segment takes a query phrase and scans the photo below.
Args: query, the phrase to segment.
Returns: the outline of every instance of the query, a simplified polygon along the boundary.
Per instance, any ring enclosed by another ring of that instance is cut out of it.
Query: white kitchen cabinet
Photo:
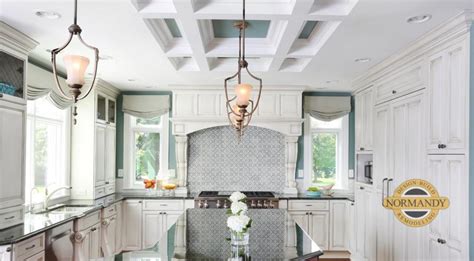
[[[355,233],[355,203],[353,202],[348,202],[348,206],[347,207],[348,213],[346,217],[346,228],[347,233],[346,234],[347,236],[346,241],[347,246],[347,250],[352,253],[355,253],[355,246],[356,242]]]
[[[321,249],[325,250],[329,249],[329,212],[325,211],[312,211],[308,212],[291,212],[290,214],[293,219],[298,225],[302,229],[312,238]]]
[[[469,213],[464,203],[468,196],[468,179],[466,167],[466,155],[428,155],[428,172],[430,175],[428,180],[436,187],[440,196],[445,196],[449,198],[450,202],[449,210],[441,210],[436,218],[428,227],[429,243],[426,255],[431,260],[469,260],[469,233],[467,227],[469,227]]]
[[[393,211],[386,209],[382,206],[382,201],[383,197],[382,192],[377,191],[375,194],[375,201],[374,208],[376,223],[375,221],[376,237],[375,245],[376,251],[376,256],[375,260],[394,261],[392,256],[393,250],[393,226],[394,218]]]
[[[355,190],[354,194],[355,200],[355,220],[354,224],[355,228],[355,251],[354,256],[361,260],[373,260],[375,249],[375,229],[373,219],[372,217],[373,211],[372,212],[373,193],[372,189],[368,186],[358,186]]]
[[[95,170],[95,187],[105,185],[105,168],[106,160],[105,162],[106,149],[105,145],[106,137],[106,126],[101,124],[97,124],[95,134],[96,140],[95,153],[96,157],[95,162],[96,169]]]
[[[467,140],[467,130],[469,121],[468,116],[468,105],[469,75],[468,71],[469,65],[468,47],[465,40],[460,43],[456,44],[436,53],[429,57],[429,86],[428,90],[429,98],[429,105],[428,122],[429,132],[427,146],[428,152],[437,154],[458,153],[465,153],[468,147]]]
[[[101,251],[101,211],[96,211],[74,221],[74,260],[79,261],[83,261],[87,260],[100,258],[102,254]]]
[[[0,182],[0,209],[22,205],[24,201],[24,171],[25,137],[26,106],[2,101],[0,97],[0,180],[5,182]],[[1,224],[6,220],[0,220],[0,230],[3,228]]]
[[[12,260],[11,253],[12,255],[12,250],[11,245],[3,245],[1,246],[0,247],[0,261],[10,261]]]
[[[347,234],[347,224],[346,219],[349,214],[347,206],[347,200],[330,200],[330,220],[329,245],[329,249],[334,250],[348,250],[347,239],[348,235]]]
[[[30,257],[22,260],[26,261],[45,261],[45,252],[43,251],[35,255]],[[19,259],[18,261],[20,261]]]
[[[97,85],[93,90],[90,95],[77,104],[78,115],[76,117],[77,123],[72,126],[72,134],[71,161],[71,197],[74,199],[94,199],[102,197],[115,192],[115,157],[116,153],[115,104],[115,99],[119,93],[118,89],[98,78]],[[84,173],[94,173],[91,175],[84,175]]]
[[[375,188],[377,191],[381,191],[383,186],[385,185],[383,181],[384,178],[388,178],[391,174],[389,168],[389,142],[391,138],[390,121],[391,112],[389,104],[384,104],[375,108],[374,117],[374,144],[373,163],[373,175],[372,177]]]
[[[144,228],[142,238],[142,248],[145,249],[153,247],[157,243],[161,237],[162,233],[162,213],[154,211],[143,211],[142,216],[142,223]]]
[[[142,200],[126,200],[123,204],[123,221],[125,226],[123,232],[122,236],[124,250],[128,251],[135,250],[140,250],[142,247]]]
[[[122,228],[117,226],[117,215],[113,215],[113,216],[106,218],[102,220],[102,242],[101,240],[102,252],[104,257],[113,256],[116,252],[116,239],[117,235],[121,229]]]
[[[116,219],[116,226],[117,228],[115,236],[115,253],[117,254],[121,252],[123,247],[122,238],[123,237],[122,232],[124,228],[123,215],[122,206],[122,202],[121,202],[117,204],[116,205],[116,210],[117,214]]]
[[[373,107],[374,103],[373,98],[373,88],[369,87],[355,95],[355,124],[356,150],[361,151],[371,151],[373,139],[372,135],[373,129]]]

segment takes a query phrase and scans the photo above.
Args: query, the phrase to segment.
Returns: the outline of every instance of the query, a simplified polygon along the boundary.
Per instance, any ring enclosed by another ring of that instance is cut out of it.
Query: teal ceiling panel
[[[236,21],[234,20],[212,20],[212,24],[215,38],[237,38],[239,34],[238,29],[233,26]],[[247,20],[248,26],[246,29],[246,38],[266,38],[269,30],[270,22],[269,20]]]

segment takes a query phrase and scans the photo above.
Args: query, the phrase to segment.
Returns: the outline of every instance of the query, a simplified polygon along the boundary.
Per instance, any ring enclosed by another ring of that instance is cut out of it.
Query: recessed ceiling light
[[[136,80],[132,78],[131,78],[127,80],[130,82],[134,82]]]
[[[51,53],[51,51],[53,50],[49,49],[44,50],[49,53]]]
[[[365,57],[363,58],[358,58],[353,61],[360,63],[365,63],[371,61],[371,58]]]
[[[433,17],[429,14],[423,14],[425,15],[420,15],[411,17],[407,19],[407,23],[413,24],[417,24],[426,22],[432,18]]]
[[[39,17],[53,20],[61,18],[61,15],[59,13],[52,11],[36,11],[35,14]]]
[[[153,88],[153,86],[147,86],[144,88],[149,89]]]

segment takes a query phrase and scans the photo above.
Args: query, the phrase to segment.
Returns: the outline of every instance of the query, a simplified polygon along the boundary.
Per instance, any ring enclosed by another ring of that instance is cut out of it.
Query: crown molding
[[[209,90],[213,91],[218,90],[224,90],[224,86],[222,85],[168,85],[169,89],[174,92],[179,91],[194,91],[192,92],[198,91]],[[302,92],[306,90],[311,89],[307,86],[303,85],[263,85],[262,90],[263,91],[268,90],[289,91],[298,91]],[[255,85],[253,89],[256,89]]]
[[[469,34],[471,25],[473,18],[473,12],[469,11],[464,11],[415,40],[405,48],[382,61],[354,79],[352,83],[355,92],[362,88],[366,88],[368,83],[374,82],[388,74],[393,72],[393,68],[403,67],[406,65],[418,60],[425,54],[434,48],[448,42],[464,37]]]
[[[25,34],[19,31],[2,21],[0,21],[0,43],[10,48],[18,50],[27,55],[30,51],[36,47],[39,43]]]

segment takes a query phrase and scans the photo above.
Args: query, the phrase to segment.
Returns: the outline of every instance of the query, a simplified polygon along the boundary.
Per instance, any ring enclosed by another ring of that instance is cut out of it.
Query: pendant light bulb
[[[63,59],[64,61],[67,73],[67,77],[66,82],[69,86],[80,85],[80,86],[84,85],[85,81],[85,73],[87,68],[89,64],[89,59],[86,57],[78,55],[66,55]]]
[[[235,88],[235,92],[237,97],[236,102],[238,106],[248,106],[251,95],[252,90],[252,86],[249,84],[244,83],[242,84],[238,84]]]

